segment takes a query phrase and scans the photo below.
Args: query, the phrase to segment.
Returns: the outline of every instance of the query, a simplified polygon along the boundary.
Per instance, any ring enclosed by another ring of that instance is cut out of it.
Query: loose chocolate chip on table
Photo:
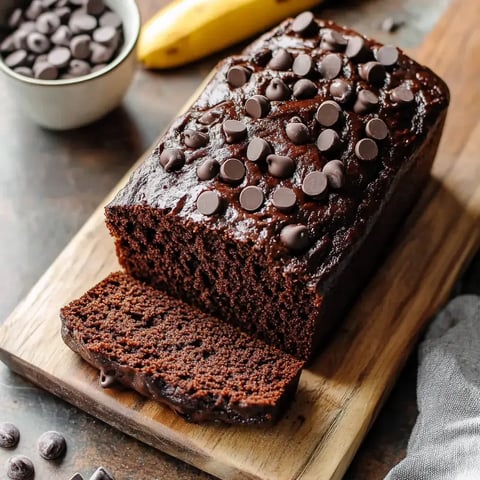
[[[259,209],[263,205],[264,201],[264,194],[261,188],[256,186],[246,186],[241,192],[239,198],[240,203],[243,208],[249,212],[253,212]]]
[[[85,7],[87,14],[96,16],[102,14],[102,13],[105,9],[105,5],[103,0],[86,0],[85,3]]]
[[[287,100],[290,96],[291,92],[287,85],[279,78],[273,78],[267,87],[266,92],[266,97],[272,100]]]
[[[367,135],[372,138],[380,141],[385,139],[388,135],[388,128],[384,121],[379,118],[373,118],[367,122],[365,130]]]
[[[223,122],[223,130],[225,134],[227,143],[235,143],[240,141],[244,139],[247,135],[247,128],[245,124],[240,121],[230,119]]]
[[[94,41],[101,44],[108,46],[112,44],[115,40],[118,34],[117,30],[110,26],[106,26],[98,28],[94,31],[92,36]]]
[[[302,191],[307,195],[315,199],[319,199],[326,193],[328,185],[328,180],[326,174],[320,171],[313,171],[306,175],[302,183]]]
[[[293,89],[293,96],[298,99],[306,99],[315,97],[318,93],[318,89],[315,83],[310,80],[306,79],[300,79],[294,84]]]
[[[312,71],[313,65],[313,60],[311,56],[307,54],[299,54],[295,59],[292,66],[292,69],[295,74],[303,77],[307,75]]]
[[[313,13],[309,11],[306,11],[301,13],[293,20],[291,28],[295,33],[306,34],[314,34],[318,28]]]
[[[65,454],[66,450],[66,443],[65,439],[61,433],[54,431],[49,431],[42,434],[39,439],[37,443],[38,452],[44,459],[49,460],[53,460],[57,459],[61,457]]]
[[[251,139],[248,145],[246,155],[248,160],[255,162],[264,160],[272,153],[272,149],[267,141],[259,137],[255,137]]]
[[[77,59],[85,60],[90,56],[91,52],[90,48],[91,40],[89,35],[84,34],[73,37],[70,43],[70,47],[73,57]]]
[[[247,83],[251,75],[251,71],[247,68],[242,66],[233,66],[228,70],[227,75],[227,81],[233,88],[237,88],[242,86]]]
[[[48,62],[58,68],[63,68],[70,64],[69,63],[71,58],[71,53],[69,49],[65,47],[56,47],[49,52],[48,57]]]
[[[84,13],[80,11],[76,11],[70,18],[69,23],[70,30],[75,34],[92,32],[97,26],[97,19],[93,16]]]
[[[38,32],[33,32],[28,35],[26,40],[27,46],[29,50],[35,53],[39,54],[44,53],[48,51],[50,47],[50,40],[44,35]]]
[[[6,466],[6,472],[9,479],[14,480],[29,480],[33,478],[35,472],[33,463],[28,457],[21,455],[11,456],[7,461]]]
[[[218,213],[221,207],[221,199],[218,193],[214,191],[203,191],[198,197],[196,202],[197,208],[200,212],[204,215],[210,216],[216,213]]]
[[[38,17],[36,21],[36,27],[39,32],[47,35],[51,34],[57,30],[61,23],[59,17],[55,13],[51,12],[45,12]]]
[[[270,102],[268,98],[262,95],[254,95],[247,100],[245,104],[245,109],[247,114],[253,118],[256,119],[264,117],[269,113],[270,109]]]
[[[307,143],[310,139],[310,134],[307,126],[302,123],[295,122],[291,122],[286,125],[286,135],[293,143],[298,145]]]
[[[71,78],[87,75],[91,73],[91,69],[90,64],[85,61],[78,59],[72,59],[69,66],[68,74],[71,75]]]
[[[340,118],[341,108],[335,101],[327,100],[322,103],[317,110],[315,117],[319,124],[326,127],[330,127],[336,124]]]
[[[400,85],[394,89],[390,93],[390,97],[392,101],[401,104],[405,104],[413,102],[414,98],[414,94],[408,86],[404,85]]]
[[[322,171],[327,177],[330,187],[337,189],[341,188],[344,184],[344,167],[343,163],[339,160],[331,160],[324,165]]]
[[[55,44],[56,45],[65,46],[69,46],[71,41],[72,35],[70,29],[65,25],[61,25],[51,37],[51,42]]]
[[[101,387],[104,388],[110,388],[116,384],[116,377],[113,375],[106,372],[102,370],[100,373],[99,378],[99,382]]]
[[[380,26],[381,30],[387,33],[392,33],[396,31],[406,23],[402,20],[397,18],[391,17],[387,17],[381,22]]]
[[[355,113],[365,113],[374,110],[378,106],[379,100],[377,95],[369,90],[364,89],[359,92],[353,109]]]
[[[347,39],[341,34],[333,30],[329,30],[323,34],[320,44],[320,47],[325,50],[336,51],[342,50],[346,47],[347,43]]]
[[[209,138],[207,134],[202,132],[197,131],[192,129],[186,129],[184,132],[184,142],[186,146],[192,148],[196,149],[201,148],[207,145]]]
[[[375,159],[378,155],[378,147],[374,140],[367,138],[362,138],[355,146],[355,153],[357,157],[361,160],[366,161],[370,161]]]
[[[399,57],[399,53],[398,49],[394,46],[390,45],[384,45],[378,49],[375,53],[375,57],[382,65],[387,66],[392,66],[397,63]]]
[[[99,22],[100,26],[111,26],[115,28],[119,28],[122,24],[122,21],[119,15],[118,15],[114,12],[110,11],[105,13],[100,17],[100,18]]]
[[[328,79],[333,79],[337,77],[340,73],[342,69],[342,61],[341,57],[337,54],[332,53],[325,56],[320,63],[319,70],[323,78]]]
[[[54,80],[58,78],[58,68],[47,61],[42,62],[38,62],[34,64],[33,70],[35,78],[43,80]]]
[[[331,95],[334,100],[340,103],[346,103],[349,99],[352,94],[352,87],[351,83],[346,80],[342,79],[335,79],[331,84],[329,89]]]
[[[296,251],[301,251],[306,249],[310,244],[310,239],[306,225],[296,224],[292,225],[288,225],[283,228],[280,234],[280,240],[285,246],[291,250]]]
[[[318,137],[317,142],[317,146],[320,151],[325,153],[333,151],[340,145],[340,138],[338,134],[335,130],[331,129],[327,129],[322,131]]]
[[[210,125],[217,121],[220,117],[221,116],[217,113],[210,111],[208,111],[204,113],[199,117],[198,122],[202,124],[203,125]]]
[[[32,69],[28,67],[23,66],[19,66],[21,67],[14,68],[14,71],[19,74],[22,75],[29,77],[33,77],[34,75]]]
[[[20,433],[17,427],[11,423],[7,422],[2,422],[4,423],[0,423],[0,448],[14,448],[18,444],[20,437]]]
[[[295,164],[291,157],[286,156],[282,156],[273,154],[267,155],[267,160],[268,170],[271,175],[278,178],[288,178],[294,173],[295,169]]]
[[[197,177],[201,180],[208,180],[212,179],[218,175],[220,169],[220,165],[217,160],[210,158],[206,158],[202,164],[198,166],[196,171]]]
[[[112,57],[114,53],[114,48],[109,47],[95,42],[91,42],[90,45],[91,54],[90,57],[90,61],[94,64],[98,64],[105,63],[109,62]]]
[[[185,156],[182,150],[174,148],[168,148],[164,149],[159,158],[160,164],[162,165],[166,172],[170,172],[181,169],[185,163]]]
[[[275,190],[272,196],[272,204],[279,210],[286,213],[290,212],[294,207],[296,203],[296,197],[295,193],[292,189],[284,187],[280,187]]]
[[[345,55],[350,59],[356,61],[362,61],[366,59],[370,55],[370,51],[366,45],[365,41],[362,37],[356,36],[354,37],[350,37],[348,40],[347,46],[345,51]]]
[[[272,57],[268,64],[268,67],[274,70],[278,70],[283,71],[289,70],[292,65],[293,61],[293,57],[286,49],[280,49],[272,53]]]
[[[15,29],[19,27],[22,20],[23,14],[21,9],[20,8],[16,8],[12,13],[9,18],[8,21],[8,25],[11,29]]]
[[[90,480],[115,480],[112,474],[109,472],[103,467],[99,467],[94,473],[91,477]]]
[[[28,53],[24,50],[17,50],[7,56],[4,61],[7,66],[11,68],[15,68],[26,64]]]
[[[245,166],[241,160],[234,158],[229,158],[221,165],[220,170],[220,177],[224,182],[233,184],[241,182],[245,176],[246,172]]]

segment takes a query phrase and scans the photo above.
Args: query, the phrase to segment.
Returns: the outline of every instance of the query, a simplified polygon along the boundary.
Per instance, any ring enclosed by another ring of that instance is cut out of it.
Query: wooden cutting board
[[[389,257],[365,290],[331,344],[311,368],[303,372],[297,397],[287,416],[276,426],[265,429],[247,427],[203,426],[188,424],[167,409],[132,392],[103,390],[99,387],[96,372],[65,347],[61,339],[58,312],[61,305],[78,296],[117,267],[112,243],[103,224],[103,205],[98,209],[0,329],[0,357],[10,368],[58,396],[125,432],[157,448],[224,479],[287,480],[328,480],[341,478],[385,399],[428,319],[445,302],[456,279],[480,243],[480,89],[478,85],[480,68],[480,1],[456,0],[419,51],[418,58],[444,77],[452,91],[452,102],[445,133],[429,184],[416,208],[406,223]]]

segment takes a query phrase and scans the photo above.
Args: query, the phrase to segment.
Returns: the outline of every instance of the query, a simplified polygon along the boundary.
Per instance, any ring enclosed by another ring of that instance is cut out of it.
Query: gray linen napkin
[[[480,297],[472,295],[459,296],[451,301],[432,323],[424,341],[419,348],[419,367],[417,383],[417,399],[419,414],[409,441],[406,458],[390,471],[384,480],[480,480]]]

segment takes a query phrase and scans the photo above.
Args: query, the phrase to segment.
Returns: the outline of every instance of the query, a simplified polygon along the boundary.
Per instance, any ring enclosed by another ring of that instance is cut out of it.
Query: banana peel
[[[147,68],[162,69],[180,66],[199,59],[246,39],[287,18],[321,3],[321,0],[175,0],[161,10],[143,26],[138,45],[138,58]]]

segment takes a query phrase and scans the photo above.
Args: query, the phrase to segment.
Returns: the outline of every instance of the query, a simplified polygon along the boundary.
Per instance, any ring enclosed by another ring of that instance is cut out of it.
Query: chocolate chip
[[[66,442],[64,437],[59,433],[55,431],[48,431],[41,435],[38,441],[37,446],[39,453],[44,459],[49,460],[54,460],[59,458],[65,454],[66,450]]]
[[[196,202],[197,208],[200,212],[204,215],[210,216],[218,213],[221,207],[221,198],[217,192],[213,191],[203,191],[198,197]]]
[[[286,213],[291,212],[294,207],[296,203],[296,197],[295,193],[292,189],[284,187],[280,187],[275,190],[272,196],[272,203],[274,207],[281,211]]]
[[[35,20],[43,13],[44,9],[44,8],[40,0],[33,0],[25,12],[25,17],[29,19],[30,20]]]
[[[340,73],[342,69],[342,61],[341,57],[337,54],[332,53],[324,57],[319,66],[319,70],[323,78],[328,79],[333,79],[337,77]]]
[[[118,34],[117,30],[110,26],[105,26],[96,29],[93,33],[92,37],[94,41],[107,46],[111,45],[115,40]]]
[[[267,87],[266,92],[266,97],[272,100],[285,100],[289,98],[291,93],[290,90],[283,81],[279,78],[273,78]]]
[[[61,23],[60,20],[56,14],[52,12],[45,12],[38,17],[36,21],[36,27],[39,32],[47,35],[51,34],[57,30]]]
[[[207,158],[201,165],[199,165],[196,171],[197,175],[200,180],[209,180],[214,178],[218,174],[220,169],[220,163],[216,160],[211,158]]]
[[[375,56],[378,62],[385,66],[392,66],[396,64],[399,58],[399,52],[397,48],[391,45],[386,45],[381,47],[375,52]]]
[[[91,72],[91,68],[89,64],[89,63],[79,59],[72,59],[69,65],[68,73],[71,77],[69,78],[73,78],[81,76],[87,75]]]
[[[280,240],[285,246],[291,250],[296,251],[301,251],[306,249],[311,243],[307,227],[300,224],[294,225],[288,225],[281,230],[280,236]]]
[[[267,141],[259,137],[254,137],[249,143],[247,149],[247,154],[246,152],[247,159],[254,162],[261,161],[265,159],[272,153],[272,149]]]
[[[272,57],[268,64],[268,67],[274,70],[278,70],[283,71],[289,70],[292,65],[293,61],[293,57],[286,49],[280,49],[272,53]]]
[[[234,158],[229,158],[221,165],[220,170],[220,177],[224,182],[233,184],[241,182],[245,176],[246,172],[245,166],[241,160]]]
[[[44,53],[48,51],[50,47],[50,40],[44,35],[38,32],[32,32],[27,36],[26,41],[28,49],[33,52],[39,54]]]
[[[203,125],[210,125],[219,120],[220,116],[217,112],[208,111],[204,113],[198,118],[198,122],[202,124]]]
[[[371,84],[376,85],[380,85],[384,83],[386,76],[386,72],[384,66],[378,62],[372,61],[367,63],[366,63],[359,66],[359,73],[362,78]]]
[[[282,156],[273,154],[267,155],[267,160],[268,170],[271,175],[278,178],[288,178],[294,173],[295,169],[295,163],[291,158],[287,156]]]
[[[325,164],[322,170],[327,177],[330,187],[337,189],[341,188],[344,184],[344,167],[343,163],[339,160],[331,160]]]
[[[6,466],[6,472],[8,477],[12,480],[29,480],[33,478],[35,473],[34,466],[32,462],[28,457],[21,455],[11,456],[7,461]]]
[[[366,161],[370,161],[375,159],[378,155],[378,147],[375,141],[369,138],[362,138],[355,146],[355,153],[357,157],[361,160]]]
[[[322,131],[318,137],[317,142],[317,146],[320,151],[324,153],[330,152],[335,150],[340,144],[340,138],[338,134],[335,130],[331,129],[327,129]]]
[[[228,70],[227,75],[227,80],[231,87],[237,88],[242,86],[247,83],[251,75],[251,71],[247,68],[242,66],[233,66]]]
[[[115,28],[117,28],[121,27],[122,23],[122,21],[119,15],[114,12],[110,11],[109,11],[105,13],[100,17],[99,22],[100,26],[111,26]]]
[[[8,27],[12,29],[14,29],[18,28],[21,23],[23,15],[22,11],[20,8],[16,8],[12,13],[9,18],[8,21]]]
[[[30,33],[36,31],[36,23],[33,21],[29,21],[22,23],[19,28],[19,31]]]
[[[333,30],[328,30],[322,37],[320,44],[320,47],[324,50],[339,51],[345,48],[347,44],[347,39],[340,33]]]
[[[14,68],[14,71],[19,74],[22,75],[29,77],[33,77],[34,75],[32,69],[28,67],[23,66],[19,66],[21,67]]]
[[[4,61],[7,66],[11,68],[15,68],[26,64],[28,53],[24,50],[17,50],[7,56]]]
[[[268,63],[271,58],[272,54],[271,50],[267,48],[264,48],[260,50],[255,52],[254,52],[251,58],[252,63],[261,67],[265,67]]]
[[[196,149],[201,148],[206,146],[209,140],[208,134],[191,129],[186,129],[184,132],[184,142],[186,146],[192,148]]]
[[[105,9],[105,5],[103,0],[86,0],[85,3],[85,9],[87,13],[87,14],[96,16],[101,14]]]
[[[159,158],[160,164],[162,165],[166,172],[172,172],[180,169],[184,166],[185,162],[185,156],[182,150],[174,148],[168,148],[163,150]]]
[[[112,57],[114,53],[114,48],[108,47],[104,45],[100,44],[96,42],[91,42],[90,45],[91,54],[90,57],[90,61],[94,64],[98,64],[105,63],[109,62]]]
[[[8,36],[1,42],[0,47],[0,51],[5,54],[6,53],[10,53],[15,50],[14,42],[13,40],[13,36]]]
[[[90,480],[115,480],[112,474],[102,467],[99,467],[90,478]]]
[[[291,28],[295,33],[304,34],[313,34],[317,32],[318,27],[315,21],[315,18],[313,13],[309,11],[306,11],[301,13],[293,20]]]
[[[286,125],[286,135],[293,143],[298,145],[307,143],[310,139],[310,134],[307,126],[302,123],[291,122]]]
[[[311,56],[307,54],[299,54],[295,59],[292,66],[292,69],[295,74],[303,77],[308,75],[312,71],[313,65],[313,60]]]
[[[70,8],[66,6],[65,6],[54,9],[54,13],[58,16],[61,22],[63,23],[67,22],[70,16],[71,12]]]
[[[336,124],[340,118],[341,108],[335,101],[328,100],[322,103],[317,110],[315,117],[319,124],[326,127],[330,127]]]
[[[373,118],[367,122],[365,130],[367,135],[372,138],[379,141],[383,140],[387,137],[389,132],[387,126],[384,121],[379,118]]]
[[[71,53],[69,49],[65,47],[56,47],[49,52],[48,57],[48,62],[58,68],[63,68],[70,64],[69,63],[71,58]]]
[[[390,97],[393,102],[401,104],[407,104],[413,102],[414,98],[414,94],[408,86],[404,85],[400,85],[392,90],[390,93]]]
[[[315,199],[319,199],[326,193],[328,185],[328,180],[326,174],[320,171],[313,171],[306,175],[302,183],[302,191],[307,195]]]
[[[223,122],[223,130],[225,134],[227,143],[235,143],[240,141],[244,139],[247,135],[247,128],[245,124],[240,121],[230,119]]]
[[[353,108],[354,112],[359,114],[368,112],[374,110],[378,106],[379,100],[377,95],[369,90],[363,89],[358,94],[357,99],[355,103]]]
[[[335,79],[331,84],[329,89],[331,95],[334,100],[340,103],[346,103],[350,98],[353,92],[351,83],[346,80],[342,79]]]
[[[370,55],[370,51],[366,45],[365,41],[362,37],[357,36],[353,37],[349,37],[347,45],[345,52],[345,55],[350,59],[358,62],[366,60]]]
[[[70,47],[72,54],[73,58],[84,60],[90,57],[91,51],[90,49],[91,39],[89,35],[84,34],[73,37],[70,43]]]
[[[71,30],[74,34],[82,33],[83,32],[88,33],[93,31],[97,26],[97,19],[93,16],[86,14],[81,11],[78,11],[71,15],[69,22],[69,26]]]
[[[65,25],[61,25],[51,37],[52,38],[50,38],[53,44],[64,46],[69,46],[72,36],[70,29],[66,26]]]
[[[387,17],[381,22],[380,26],[381,30],[387,33],[392,33],[396,31],[406,23],[402,20],[397,18],[391,17]]]
[[[256,186],[246,186],[241,192],[239,198],[240,203],[243,208],[249,212],[253,212],[259,209],[263,205],[264,201],[264,194],[261,188]]]
[[[19,29],[12,34],[12,37],[14,49],[24,49],[28,48],[27,40],[28,36],[32,33],[25,30]]]
[[[300,79],[294,84],[293,89],[293,96],[298,99],[306,99],[315,97],[318,93],[318,89],[315,83],[310,80],[306,79]]]
[[[99,382],[101,387],[104,388],[110,388],[117,384],[116,379],[116,378],[114,374],[110,374],[105,371],[103,369],[100,371]]]
[[[256,119],[265,117],[269,113],[270,109],[270,102],[268,98],[262,95],[254,95],[247,100],[245,104],[245,109],[247,114],[253,118]]]
[[[14,448],[18,444],[20,437],[20,433],[17,427],[11,423],[7,422],[2,422],[4,423],[0,423],[0,448]]]
[[[33,68],[34,77],[38,79],[45,80],[53,80],[57,79],[59,75],[58,68],[47,61],[42,62],[36,62]]]

